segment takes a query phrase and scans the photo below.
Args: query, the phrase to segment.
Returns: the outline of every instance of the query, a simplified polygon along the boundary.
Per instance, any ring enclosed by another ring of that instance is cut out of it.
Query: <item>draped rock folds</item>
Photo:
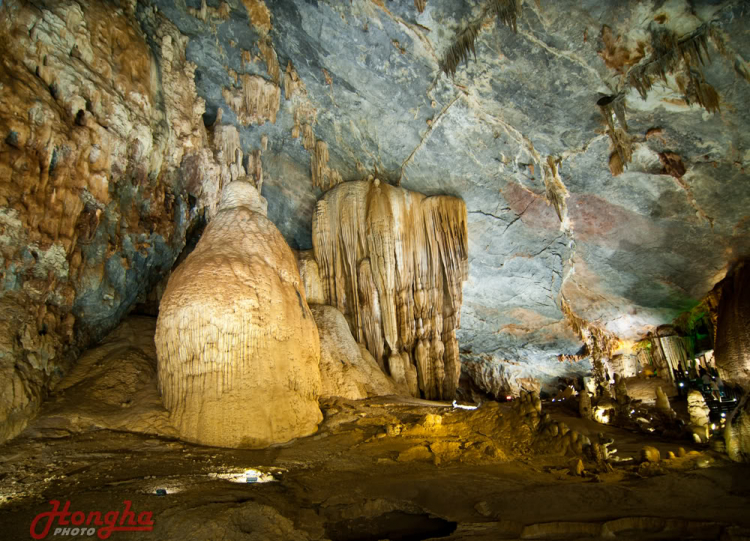
[[[263,447],[313,433],[322,418],[317,402],[320,389],[319,358],[319,338],[315,322],[306,302],[294,256],[276,227],[264,215],[264,202],[250,182],[236,181],[225,186],[217,214],[209,224],[195,249],[172,275],[161,302],[155,340],[157,348],[159,385],[164,403],[181,438],[204,444],[229,447]]]
[[[455,330],[459,327],[463,285],[468,273],[467,221],[465,202],[454,197],[425,195],[382,183],[376,179],[342,183],[324,194],[317,204],[313,218],[313,243],[326,303],[334,306],[344,313],[358,342],[364,344],[379,364],[386,364],[391,375],[397,382],[406,383],[413,395],[433,399],[451,399],[455,394],[460,372],[460,362]]]

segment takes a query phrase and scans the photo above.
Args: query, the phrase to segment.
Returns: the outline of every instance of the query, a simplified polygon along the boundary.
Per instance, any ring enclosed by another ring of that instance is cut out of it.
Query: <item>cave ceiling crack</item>
[[[594,76],[605,86],[607,86],[604,82],[600,73],[581,58],[579,56],[572,53],[565,52],[550,46],[542,40],[535,36],[529,31],[525,31],[519,28],[518,35],[522,36],[532,43],[540,47],[556,57],[566,60],[583,68]]]
[[[428,51],[438,65],[440,60],[430,40],[423,34],[422,28],[428,31],[432,31],[430,29],[418,24],[412,24],[395,15],[388,10],[383,3],[372,0],[370,0],[374,5],[380,9],[391,19],[396,23],[404,27],[416,35],[423,44],[426,51]]]
[[[688,204],[696,211],[696,215],[701,219],[707,222],[712,230],[714,226],[714,218],[710,216],[701,208],[694,195],[690,186],[682,176],[670,175],[675,183],[685,194]]]
[[[467,212],[469,213],[467,214],[480,214],[497,220],[504,221],[502,217],[489,213],[479,210],[471,210]]]
[[[397,185],[400,186],[406,174],[406,168],[413,159],[418,151],[421,149],[429,138],[431,134],[440,123],[448,111],[461,96],[461,93],[457,93],[453,98],[440,112],[433,120],[410,155],[405,159],[401,166],[400,174]]]

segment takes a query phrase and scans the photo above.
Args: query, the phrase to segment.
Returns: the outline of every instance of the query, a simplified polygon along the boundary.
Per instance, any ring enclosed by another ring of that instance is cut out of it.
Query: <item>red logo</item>
[[[92,511],[87,514],[82,511],[70,511],[70,501],[66,501],[64,507],[60,511],[60,501],[51,499],[52,510],[38,514],[31,523],[30,532],[32,539],[39,540],[45,538],[50,532],[51,528],[57,524],[52,535],[75,536],[96,534],[101,539],[108,539],[113,532],[134,532],[138,531],[149,532],[153,530],[153,513],[148,511],[142,512],[136,516],[135,512],[131,511],[132,502],[128,500],[124,501],[124,511],[111,511],[104,513],[97,511]]]

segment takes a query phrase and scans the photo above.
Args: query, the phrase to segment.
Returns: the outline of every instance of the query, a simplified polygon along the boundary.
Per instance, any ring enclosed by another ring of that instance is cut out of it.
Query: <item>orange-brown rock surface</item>
[[[210,139],[202,120],[204,101],[195,94],[194,67],[185,57],[186,38],[171,23],[149,7],[141,13],[154,33],[148,38],[136,20],[135,3],[91,1],[29,2],[10,0],[0,7],[0,102],[0,266],[2,329],[0,344],[0,441],[19,433],[46,393],[66,372],[77,352],[115,326],[138,297],[166,274],[185,243],[185,228],[201,207],[215,208],[221,184],[239,176],[237,153],[224,157],[217,150],[219,136]],[[188,207],[188,191],[197,197],[192,213]]]

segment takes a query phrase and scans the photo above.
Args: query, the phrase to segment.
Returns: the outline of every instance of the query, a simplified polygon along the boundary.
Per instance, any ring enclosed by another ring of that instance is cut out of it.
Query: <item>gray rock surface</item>
[[[411,2],[267,0],[272,26],[270,34],[282,71],[290,60],[307,88],[307,98],[316,110],[315,137],[328,143],[331,165],[346,181],[370,174],[428,194],[446,193],[463,197],[470,212],[470,270],[459,337],[463,355],[513,361],[517,375],[551,380],[559,374],[586,371],[588,364],[559,363],[554,356],[577,353],[582,343],[565,323],[559,300],[566,298],[576,314],[625,338],[635,338],[693,306],[724,274],[729,262],[750,254],[749,186],[746,175],[750,86],[746,78],[750,39],[747,8],[742,2],[653,1],[642,3],[562,2],[524,1],[516,35],[502,24],[487,25],[477,38],[475,58],[460,65],[453,80],[440,72],[440,60],[458,30],[481,11],[482,3],[429,0],[421,15]],[[626,57],[638,59],[638,41],[650,55],[649,28],[660,23],[682,35],[711,20],[724,38],[724,54],[709,40],[710,62],[703,71],[721,97],[721,111],[712,115],[697,105],[686,105],[675,83],[657,83],[644,101],[623,76],[631,63],[607,65],[602,31],[606,24]],[[309,155],[292,135],[294,105],[283,97],[276,124],[238,126],[244,146],[258,149],[265,134],[270,148],[262,155],[270,216],[294,248],[310,248],[309,224],[313,204],[320,191],[310,186]],[[235,122],[234,114],[222,99],[221,87],[231,84],[226,67],[268,77],[263,61],[241,66],[240,48],[257,52],[258,31],[249,24],[245,6],[233,1],[229,20],[202,22],[185,11],[199,3],[154,2],[190,39],[187,57],[198,65],[196,83],[210,113],[222,108],[222,122]],[[622,175],[613,178],[607,164],[611,149],[596,102],[601,96],[623,90],[630,133],[635,139],[633,160]],[[559,176],[567,191],[568,224],[562,225],[545,195],[545,165],[549,156],[558,161]],[[680,179],[665,173],[658,153],[670,151],[679,155],[687,171]]]
[[[268,200],[268,215],[295,250],[311,249],[311,214],[321,191],[311,183],[311,154],[293,133],[300,123],[310,123],[314,139],[327,143],[328,167],[347,181],[372,175],[427,194],[448,194],[463,197],[469,210],[470,274],[465,290],[459,341],[463,358],[483,375],[502,374],[512,384],[529,377],[552,383],[559,376],[586,373],[589,362],[559,362],[556,356],[578,354],[583,343],[567,324],[561,306],[564,298],[577,316],[625,338],[633,339],[695,305],[725,274],[729,265],[750,255],[749,111],[750,85],[750,35],[747,3],[734,0],[617,2],[524,0],[516,33],[496,21],[484,26],[476,42],[476,56],[459,65],[454,78],[441,74],[441,60],[459,31],[482,13],[484,1],[428,0],[421,14],[412,1],[372,0],[152,0],[112,7],[112,27],[133,27],[133,44],[144,39],[151,51],[149,114],[138,120],[144,129],[110,130],[128,116],[94,107],[79,120],[74,107],[91,88],[105,88],[113,103],[140,103],[137,94],[119,94],[79,62],[94,26],[73,26],[65,39],[57,40],[57,26],[76,21],[48,14],[81,11],[70,2],[41,2],[36,16],[49,18],[24,40],[14,70],[28,69],[28,91],[58,116],[60,148],[71,146],[69,135],[89,121],[93,133],[106,133],[122,142],[107,171],[110,188],[90,201],[73,191],[70,196],[102,211],[80,251],[85,270],[63,284],[75,289],[54,317],[75,316],[75,340],[54,334],[55,363],[31,357],[38,341],[52,342],[53,335],[24,336],[23,329],[43,330],[43,309],[53,292],[37,295],[33,311],[26,308],[35,271],[74,268],[75,239],[64,261],[37,260],[25,230],[8,242],[1,298],[12,315],[5,320],[3,375],[15,387],[0,404],[4,436],[17,433],[64,370],[62,350],[90,344],[119,322],[139,296],[160,280],[179,253],[196,208],[186,192],[231,176],[225,159],[198,125],[204,104],[191,101],[192,86],[205,103],[204,126],[233,125],[238,131],[243,163],[250,171],[252,151],[262,151],[263,195]],[[685,102],[674,75],[656,82],[645,101],[628,83],[627,70],[651,54],[650,28],[669,28],[683,37],[709,21],[717,33],[707,44],[711,60],[701,70],[721,98],[718,113]],[[282,94],[275,122],[244,124],[224,95],[241,94],[243,74],[273,81],[266,55],[271,47],[278,61]],[[608,165],[612,149],[597,99],[623,92],[634,157],[620,176],[613,176]],[[6,185],[26,183],[1,170],[2,223],[23,223],[31,208],[6,195]],[[83,162],[51,147],[44,150],[59,173]],[[285,95],[285,70],[290,61],[305,88],[294,96]],[[174,195],[174,212],[157,212],[160,199],[147,192],[147,183]],[[12,125],[3,136],[2,153],[22,152]],[[670,174],[663,162],[668,152],[678,157],[686,171]],[[0,10],[9,28],[20,3],[3,1]],[[153,144],[150,159],[137,158],[144,133]],[[548,197],[549,185],[565,204],[559,216]],[[31,43],[48,43],[47,63]],[[165,235],[148,223],[150,215],[159,215]],[[26,117],[9,113],[2,126]],[[5,95],[18,89],[3,79]],[[72,35],[82,48],[73,55]],[[6,153],[3,164],[17,160]],[[138,227],[126,222],[141,217]]]

